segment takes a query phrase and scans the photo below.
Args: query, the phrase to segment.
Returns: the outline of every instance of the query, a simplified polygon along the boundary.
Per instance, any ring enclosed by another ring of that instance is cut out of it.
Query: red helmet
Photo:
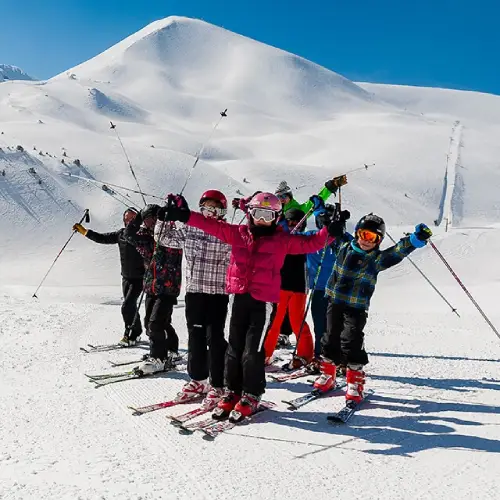
[[[200,205],[205,201],[208,199],[213,200],[219,202],[222,206],[223,209],[227,209],[227,200],[224,194],[221,192],[217,190],[206,190],[202,195],[199,202]]]

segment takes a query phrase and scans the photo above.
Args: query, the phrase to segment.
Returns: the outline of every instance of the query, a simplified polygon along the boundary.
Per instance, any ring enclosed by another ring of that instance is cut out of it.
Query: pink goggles
[[[221,208],[217,207],[207,206],[201,205],[199,208],[202,215],[206,217],[208,216],[209,217],[220,218],[226,215],[227,211],[226,209]]]
[[[260,208],[252,208],[249,212],[253,219],[258,221],[261,220],[265,222],[271,222],[275,220],[277,216],[276,212],[272,210]]]

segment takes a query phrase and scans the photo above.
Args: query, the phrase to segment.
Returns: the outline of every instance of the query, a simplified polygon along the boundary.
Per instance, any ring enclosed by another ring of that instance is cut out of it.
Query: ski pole
[[[182,195],[186,187],[199,160],[204,149],[211,139],[215,131],[224,117],[227,117],[227,107],[224,111],[220,112],[220,117],[212,129],[209,136],[206,140],[202,145],[195,158],[194,163],[179,194]]]
[[[233,224],[235,217],[237,208],[234,208],[233,214],[231,220],[231,224]]]
[[[145,292],[143,287],[143,289],[139,298],[139,299],[134,317],[131,325],[127,325],[126,328],[126,336],[129,337],[131,329],[136,322],[139,316],[141,306]]]
[[[451,266],[447,261],[442,254],[431,240],[428,240],[431,246],[441,260],[445,266],[449,271],[466,294],[467,296],[499,339],[500,339],[500,334],[487,316],[476,301],[460,279],[454,271]]]
[[[135,173],[130,160],[124,146],[122,141],[116,129],[116,125],[111,122],[110,120],[110,128],[114,130],[122,148],[124,154],[127,160],[130,170],[135,181],[142,198],[145,206],[147,204],[144,195],[142,191]]]
[[[451,305],[451,304],[438,289],[431,281],[415,263],[411,258],[412,257],[407,257],[407,259],[427,282],[441,298],[459,318],[460,316],[456,308]],[[396,242],[390,234],[386,232],[387,235],[392,242],[396,245]]]
[[[52,264],[45,275],[35,291],[32,297],[37,299],[37,293],[41,287],[45,280],[57,261],[64,250],[69,243],[72,238],[77,231],[74,229],[72,233],[57,255]],[[89,209],[86,209],[79,223],[80,225],[84,221],[88,224],[90,221]]]
[[[127,191],[138,194],[143,194],[143,195],[157,199],[164,200],[161,196],[159,196],[148,193],[143,192],[112,183],[95,179],[90,179],[85,177],[70,173],[63,173],[64,176],[72,177],[83,180],[87,182],[94,183],[100,185],[104,185],[113,187],[118,188],[122,190]]]

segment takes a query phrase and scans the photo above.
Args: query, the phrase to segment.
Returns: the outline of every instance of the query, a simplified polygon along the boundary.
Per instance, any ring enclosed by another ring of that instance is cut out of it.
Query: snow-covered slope
[[[115,194],[65,173],[136,189],[117,132],[145,193],[161,196],[181,190],[201,146],[211,137],[184,192],[193,207],[205,188],[223,189],[228,198],[274,188],[286,178],[301,201],[318,191],[326,179],[347,172],[349,183],[342,191],[342,204],[352,212],[352,222],[371,210],[383,216],[395,239],[422,220],[433,227],[435,242],[497,326],[497,298],[500,292],[500,275],[495,264],[500,246],[500,145],[500,97],[467,92],[355,83],[301,58],[197,20],[175,17],[156,22],[88,61],[45,82],[9,81],[0,84],[0,173],[0,285],[0,338],[2,342],[0,396],[4,419],[0,428],[0,497],[10,499],[39,498],[264,498],[345,496],[352,498],[494,498],[499,465],[498,341],[429,247],[413,255],[415,260],[462,315],[458,319],[407,262],[380,276],[366,333],[371,359],[368,385],[376,391],[372,404],[343,429],[326,425],[324,415],[340,405],[339,398],[329,397],[293,414],[279,401],[309,390],[305,382],[269,386],[265,397],[278,403],[277,410],[262,420],[207,443],[197,437],[179,436],[161,412],[133,419],[125,406],[152,403],[172,397],[185,379],[181,373],[93,390],[82,374],[105,370],[110,359],[135,357],[132,353],[84,355],[77,350],[81,344],[115,341],[121,332],[118,249],[97,245],[76,235],[60,257],[35,302],[29,298],[87,207],[95,230],[119,228],[124,204],[143,205],[139,195],[112,187]],[[185,347],[184,303],[181,299],[173,320]],[[211,134],[225,107],[229,114]]]
[[[15,66],[3,64],[0,64],[0,82],[7,80],[27,80],[31,81],[35,79],[30,76],[21,69]]]

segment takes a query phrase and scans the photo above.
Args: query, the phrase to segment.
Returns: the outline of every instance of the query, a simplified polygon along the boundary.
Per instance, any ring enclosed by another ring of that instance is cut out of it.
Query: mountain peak
[[[12,65],[0,64],[0,82],[4,81],[15,80],[27,80],[31,81],[36,80],[18,67]]]

